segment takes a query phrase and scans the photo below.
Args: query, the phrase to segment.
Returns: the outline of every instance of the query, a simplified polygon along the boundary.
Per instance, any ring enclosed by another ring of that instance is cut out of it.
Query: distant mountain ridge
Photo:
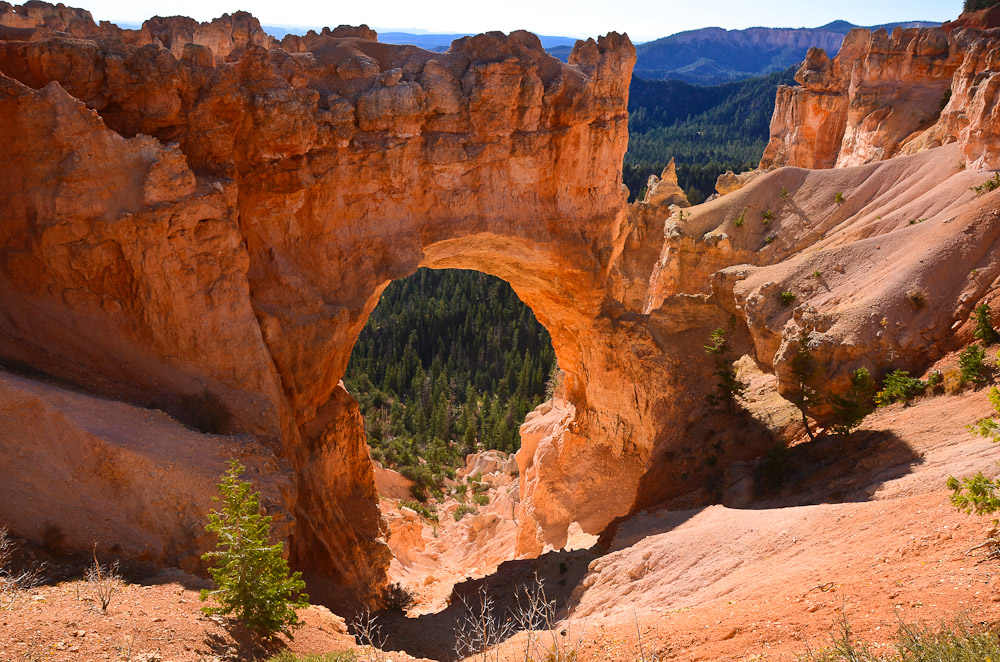
[[[679,80],[702,85],[715,85],[764,75],[784,70],[802,61],[809,48],[814,46],[822,48],[832,57],[838,52],[844,36],[853,28],[859,27],[843,19],[814,28],[778,28],[758,27],[736,30],[712,27],[682,32],[637,45],[638,60],[633,73],[640,78],[659,80]],[[379,42],[394,44],[407,44],[435,52],[447,51],[454,40],[470,35],[466,33],[416,33],[401,31],[379,32]],[[543,48],[565,62],[577,39],[571,37],[539,35]],[[867,29],[885,28],[890,31],[896,27],[931,27],[941,24],[927,21],[908,21],[871,26]],[[280,38],[290,33],[304,34],[309,28],[262,26],[271,35]]]
[[[378,38],[379,42],[390,44],[403,44],[412,45],[429,51],[440,52],[446,51],[454,40],[473,35],[475,33],[415,33],[400,31],[378,31]],[[576,38],[559,36],[538,35],[543,47],[547,49],[566,47],[568,53],[577,40]],[[262,25],[263,29],[274,37],[279,39],[288,34],[305,34],[310,28],[285,27]]]
[[[808,49],[813,46],[823,48],[832,57],[838,52],[844,36],[853,28],[860,27],[843,20],[838,20],[816,28],[776,28],[756,27],[739,30],[728,30],[716,27],[687,31],[638,45],[637,50],[638,59],[634,72],[637,77],[651,79],[676,79],[698,84],[716,84],[749,78],[783,70],[803,60]],[[867,29],[885,28],[890,31],[896,27],[933,27],[941,24],[925,21],[911,21],[871,26]]]

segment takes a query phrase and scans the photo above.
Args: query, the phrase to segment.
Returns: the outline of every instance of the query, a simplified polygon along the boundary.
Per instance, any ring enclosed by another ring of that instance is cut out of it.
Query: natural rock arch
[[[533,422],[522,458],[522,554],[562,545],[571,521],[595,534],[632,507],[640,474],[648,463],[664,385],[647,358],[663,343],[613,297],[624,273],[618,261],[629,231],[620,171],[627,140],[627,89],[635,52],[627,38],[615,34],[577,44],[567,65],[548,55],[531,33],[492,34],[458,40],[447,54],[379,44],[366,29],[344,29],[292,39],[266,50],[254,20],[243,17],[196,29],[184,22],[173,39],[169,20],[139,31],[87,28],[87,41],[22,25],[2,43],[0,104],[11,121],[0,132],[14,165],[3,173],[4,241],[10,247],[3,268],[3,358],[97,393],[157,407],[192,421],[191,404],[216,415],[218,432],[251,434],[278,452],[293,480],[271,503],[288,512],[291,561],[308,575],[313,596],[331,603],[370,598],[384,582],[388,559],[357,405],[338,384],[356,338],[386,284],[423,266],[472,268],[506,279],[550,332],[566,381],[566,403]],[[192,519],[166,517],[151,535],[171,540],[191,537]],[[178,39],[233,45],[226,58],[192,42],[180,48]],[[67,539],[85,547],[85,532],[70,525]],[[176,553],[155,552],[155,562],[177,562]]]
[[[592,533],[646,505],[685,493],[688,506],[712,502],[723,479],[715,447],[725,435],[727,463],[759,455],[765,437],[731,423],[723,436],[704,405],[714,368],[702,349],[710,331],[734,319],[733,342],[777,375],[780,392],[794,393],[789,366],[802,329],[813,331],[812,351],[831,385],[845,383],[848,370],[893,354],[896,368],[916,369],[963,340],[954,333],[997,275],[995,226],[967,189],[984,178],[954,165],[993,165],[995,86],[971,85],[999,51],[994,37],[960,29],[947,39],[949,53],[970,52],[954,72],[951,101],[912,148],[946,145],[926,154],[829,172],[782,168],[684,214],[670,204],[684,199],[668,169],[642,202],[627,207],[620,176],[627,139],[627,88],[636,53],[625,36],[578,42],[566,65],[547,55],[534,35],[493,33],[457,40],[446,54],[378,43],[368,28],[338,28],[274,43],[246,13],[199,25],[185,19],[158,19],[135,31],[94,24],[88,13],[33,1],[28,8],[0,4],[0,140],[6,162],[0,173],[0,364],[69,385],[87,395],[0,373],[0,517],[23,537],[40,539],[46,516],[56,517],[68,547],[89,550],[94,540],[126,557],[193,568],[204,545],[203,516],[227,455],[246,460],[290,544],[291,561],[308,576],[312,598],[334,605],[373,601],[384,584],[388,555],[358,406],[339,384],[356,338],[386,284],[423,266],[472,268],[506,279],[548,329],[566,377],[565,398],[541,406],[522,427],[519,553],[532,554],[563,545],[571,522]],[[860,281],[842,266],[906,224],[904,213],[944,248],[926,259],[898,241],[890,278]],[[935,278],[935,306],[915,313],[894,283],[914,281],[948,263],[951,255],[963,255],[961,284]],[[935,333],[933,343],[908,333],[886,334],[867,300],[898,320]],[[928,56],[904,44],[911,38],[941,40],[932,32],[901,32],[894,54],[906,62]],[[781,153],[798,110],[773,121],[771,155]],[[93,396],[161,409],[217,435],[196,434],[164,416]],[[768,227],[735,219],[785,204],[792,205]],[[795,307],[783,306],[776,294],[792,287],[803,297]],[[128,422],[127,430],[109,429],[97,414]],[[879,53],[885,38],[875,32],[863,50]],[[808,106],[809,91],[782,93]],[[810,279],[817,271],[830,276],[823,289]]]

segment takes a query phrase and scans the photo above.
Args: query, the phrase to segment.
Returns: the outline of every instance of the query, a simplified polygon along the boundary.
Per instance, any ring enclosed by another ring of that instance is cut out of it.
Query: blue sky
[[[579,37],[600,35],[613,30],[629,33],[636,43],[688,29],[715,26],[731,29],[755,26],[784,27],[814,27],[840,18],[861,25],[910,20],[948,20],[960,14],[962,0],[839,0],[835,2],[759,0],[508,0],[481,3],[474,0],[380,0],[373,2],[323,0],[175,0],[168,2],[145,0],[62,0],[68,4],[89,9],[97,20],[141,21],[153,15],[184,14],[203,21],[239,9],[252,12],[263,24],[313,26],[365,23],[378,28],[415,29],[446,33],[525,29],[541,34]]]

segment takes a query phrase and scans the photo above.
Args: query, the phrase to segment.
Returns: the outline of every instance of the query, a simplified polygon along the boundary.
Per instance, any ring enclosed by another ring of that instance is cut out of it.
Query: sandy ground
[[[342,650],[355,647],[354,639],[349,634],[343,620],[322,607],[313,606],[299,612],[305,623],[291,643],[283,639],[269,652],[254,644],[250,637],[221,617],[202,615],[198,589],[202,582],[179,571],[169,571],[134,582],[124,582],[113,596],[106,612],[102,610],[90,584],[78,578],[45,585],[23,593],[10,610],[0,612],[0,660],[26,662],[41,660],[68,661],[117,660],[141,662],[170,661],[179,662],[264,659],[286,646],[297,652]]]
[[[464,611],[462,598],[477,606],[478,591],[484,587],[501,613],[514,608],[513,592],[537,575],[545,582],[549,596],[564,606],[556,640],[578,647],[581,660],[640,659],[640,641],[647,657],[654,648],[662,659],[705,660],[795,660],[808,648],[824,647],[834,626],[846,615],[859,637],[882,645],[891,640],[901,622],[933,625],[963,616],[979,624],[1000,620],[999,564],[967,551],[985,539],[991,520],[959,513],[949,504],[945,478],[982,471],[996,476],[1000,448],[971,435],[964,427],[990,411],[985,389],[958,394],[925,396],[910,406],[895,405],[875,412],[852,438],[820,437],[814,443],[800,437],[789,451],[789,474],[781,489],[766,491],[742,509],[716,505],[701,509],[642,513],[620,526],[607,551],[553,552],[535,560],[508,561],[486,578],[457,585],[447,610],[410,619],[387,617],[394,646],[427,657],[446,657],[454,644],[453,626]],[[757,405],[780,420],[780,405],[762,387]],[[523,658],[524,634],[510,639],[501,658]]]
[[[538,558],[499,562],[508,536],[501,515],[510,505],[491,492],[491,506],[455,524],[444,507],[441,519],[451,523],[406,566],[395,567],[399,579],[418,584],[436,573],[442,587],[426,593],[441,609],[435,613],[380,614],[388,648],[407,652],[373,655],[359,648],[362,659],[453,658],[455,623],[484,590],[504,616],[515,607],[514,591],[538,577],[561,609],[552,641],[578,650],[580,660],[665,659],[688,660],[794,660],[809,647],[822,647],[842,614],[849,618],[859,638],[884,644],[892,638],[900,622],[933,624],[965,614],[974,623],[1000,622],[1000,564],[966,552],[985,538],[990,519],[963,515],[950,506],[944,483],[948,475],[996,474],[1000,448],[970,434],[964,427],[990,411],[986,390],[969,390],[959,394],[925,396],[910,406],[895,405],[875,412],[852,438],[822,437],[811,443],[801,438],[789,449],[789,471],[780,489],[753,488],[754,496],[743,509],[716,505],[699,509],[644,512],[620,525],[608,548],[552,552]],[[203,582],[174,569],[152,577],[135,575],[113,599],[106,614],[95,604],[88,585],[73,576],[79,569],[54,565],[49,575],[63,578],[27,592],[8,610],[0,612],[0,660],[77,660],[198,661],[266,659],[267,655],[222,619],[202,616],[197,593]],[[356,648],[342,618],[314,606],[301,614],[306,624],[287,645],[298,654]],[[766,376],[754,377],[754,408],[790,428],[781,402],[771,397]],[[528,638],[522,633],[504,643],[499,659],[521,657]],[[510,494],[510,478],[498,482],[497,493]],[[459,581],[445,597],[444,587]]]

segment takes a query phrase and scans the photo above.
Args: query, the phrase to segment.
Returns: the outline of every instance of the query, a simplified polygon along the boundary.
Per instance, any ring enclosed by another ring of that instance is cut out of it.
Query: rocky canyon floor
[[[619,524],[605,554],[596,548],[549,552],[536,559],[501,561],[514,527],[502,517],[510,478],[488,470],[482,480],[493,483],[490,505],[456,523],[445,503],[436,539],[429,522],[420,536],[411,526],[406,543],[414,553],[401,564],[398,554],[391,575],[414,590],[417,600],[408,617],[399,612],[379,614],[386,653],[357,646],[342,617],[318,606],[303,611],[304,626],[286,646],[299,655],[353,649],[361,659],[454,658],[455,622],[484,589],[501,613],[515,607],[514,592],[537,576],[562,609],[552,640],[578,651],[578,660],[666,659],[687,660],[794,660],[808,648],[822,648],[839,621],[846,616],[859,638],[888,646],[900,623],[933,625],[963,617],[977,624],[1000,620],[1000,584],[997,561],[983,560],[982,550],[968,551],[986,538],[990,520],[958,513],[948,502],[947,475],[995,474],[1000,450],[964,429],[989,410],[986,389],[925,396],[906,407],[898,404],[876,411],[850,440],[821,435],[812,443],[802,435],[789,447],[784,484],[738,509],[719,504],[697,509],[667,509],[645,512]],[[104,613],[95,602],[91,585],[75,576],[73,567],[56,565],[49,573],[55,579],[23,594],[11,608],[0,613],[0,658],[8,660],[266,660],[270,653],[252,647],[220,619],[201,616],[198,592],[203,582],[177,570],[151,576],[125,572],[127,580]],[[794,432],[794,411],[774,394],[770,376],[748,373],[752,413]],[[507,639],[493,660],[523,657],[526,634]],[[383,508],[413,519],[390,496],[383,497]]]

